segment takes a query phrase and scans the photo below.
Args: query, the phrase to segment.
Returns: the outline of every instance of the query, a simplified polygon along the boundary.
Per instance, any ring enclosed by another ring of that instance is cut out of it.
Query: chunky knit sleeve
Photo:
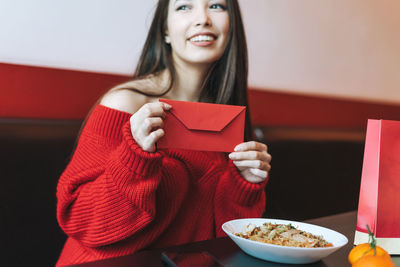
[[[228,160],[227,166],[220,179],[216,189],[214,204],[216,234],[218,237],[226,235],[221,228],[222,224],[227,221],[240,218],[260,218],[264,212],[265,206],[265,193],[264,189],[267,181],[256,184],[246,181],[240,174],[231,160]]]
[[[155,153],[148,153],[144,151],[136,144],[131,135],[129,121],[130,114],[118,111],[98,105],[90,116],[82,133],[77,147],[71,161],[60,178],[57,188],[57,218],[62,229],[71,237],[88,247],[103,246],[123,239],[142,229],[152,221],[155,215],[155,194],[161,178],[161,164],[162,156],[159,152]]]

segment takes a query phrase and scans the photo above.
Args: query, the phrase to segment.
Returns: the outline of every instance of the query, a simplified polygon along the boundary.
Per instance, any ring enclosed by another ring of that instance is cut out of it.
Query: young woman
[[[156,143],[164,135],[163,118],[171,106],[158,101],[159,97],[168,99],[238,105],[247,105],[247,58],[245,37],[237,0],[160,0],[137,69],[134,80],[116,87],[109,91],[91,113],[82,131],[74,156],[61,177],[57,189],[58,204],[57,215],[59,224],[69,237],[62,252],[57,265],[68,265],[128,254],[146,248],[163,247],[208,239],[224,235],[221,225],[228,220],[245,217],[261,217],[265,207],[264,191],[271,158],[265,145],[250,140],[251,129],[248,115],[246,125],[247,141],[236,146],[235,151],[228,155],[224,153],[170,149],[157,149]]]

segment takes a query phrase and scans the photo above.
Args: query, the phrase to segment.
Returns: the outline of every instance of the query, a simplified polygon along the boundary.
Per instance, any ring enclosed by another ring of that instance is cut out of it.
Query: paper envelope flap
[[[229,105],[215,104],[192,102],[178,101],[172,100],[160,99],[161,102],[167,103],[173,106],[170,112],[189,129],[193,130],[216,131],[220,131],[224,128],[236,117],[241,113],[245,111],[245,106],[235,106]]]

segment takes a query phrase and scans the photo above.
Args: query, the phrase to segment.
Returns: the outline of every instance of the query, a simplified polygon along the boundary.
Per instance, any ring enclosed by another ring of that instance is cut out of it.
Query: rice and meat
[[[287,225],[283,224],[279,224],[265,223],[259,227],[252,224],[247,225],[244,230],[240,233],[235,233],[235,235],[244,238],[265,243],[273,244],[278,245],[296,247],[310,248],[323,247],[331,247],[332,244],[324,240],[322,236],[316,236],[304,231],[297,229],[290,224]]]

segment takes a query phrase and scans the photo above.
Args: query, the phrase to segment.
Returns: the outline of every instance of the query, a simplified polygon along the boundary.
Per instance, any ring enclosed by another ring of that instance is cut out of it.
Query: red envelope
[[[170,104],[172,107],[167,113],[164,123],[165,134],[157,143],[157,148],[168,148],[211,151],[232,152],[235,146],[243,142],[244,138],[245,113],[246,107],[242,106],[238,106],[181,101],[161,99],[158,101]]]

